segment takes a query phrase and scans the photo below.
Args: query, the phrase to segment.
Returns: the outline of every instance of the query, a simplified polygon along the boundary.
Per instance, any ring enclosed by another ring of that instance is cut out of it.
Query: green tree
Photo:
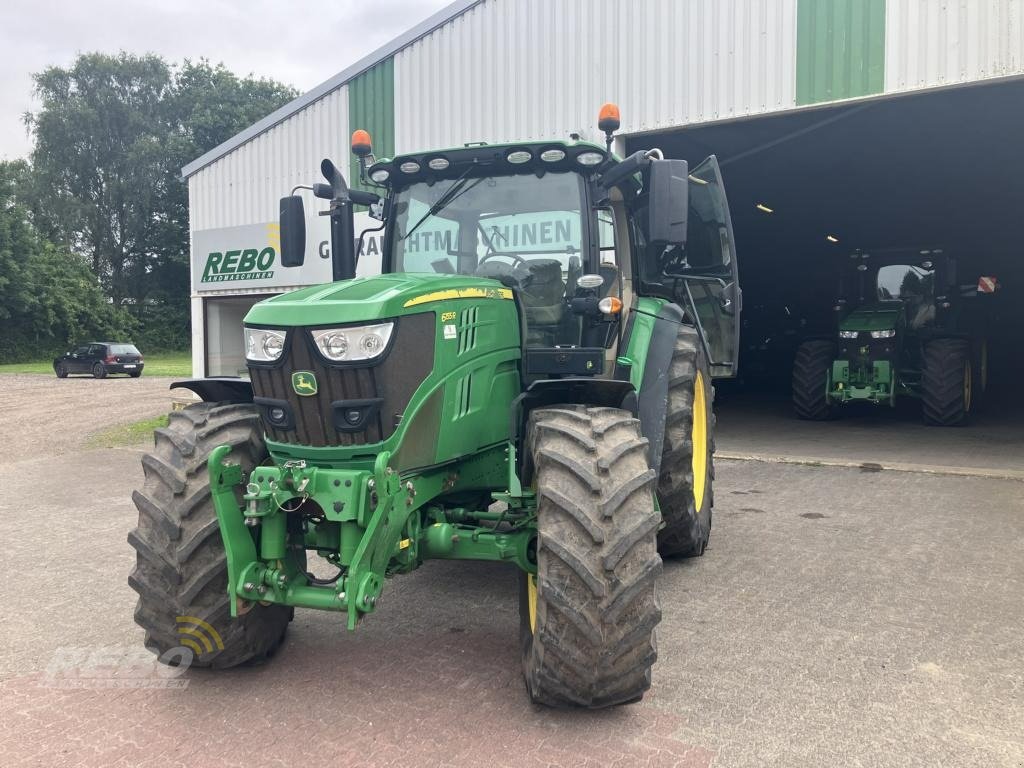
[[[95,276],[83,260],[41,237],[32,225],[27,207],[20,201],[29,184],[29,167],[24,161],[0,162],[0,359],[11,361],[36,358],[57,352],[77,342],[100,337],[128,338],[132,331],[134,321],[106,298]]]
[[[115,306],[125,308],[140,321],[143,341],[155,325],[164,345],[167,327],[181,327],[179,344],[188,344],[188,216],[186,187],[179,175],[181,167],[296,96],[291,88],[269,80],[238,77],[223,67],[203,60],[172,66],[156,55],[137,56],[121,52],[118,56],[96,53],[83,54],[69,67],[51,67],[35,76],[36,94],[42,106],[25,118],[33,136],[32,169],[33,212],[40,229],[50,239],[85,259]]]

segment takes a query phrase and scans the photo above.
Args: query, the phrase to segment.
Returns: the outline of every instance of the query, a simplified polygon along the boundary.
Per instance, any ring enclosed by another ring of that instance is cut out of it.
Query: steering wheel
[[[494,257],[499,256],[507,258],[513,261],[514,266],[524,265],[528,265],[528,261],[516,253],[493,251],[483,256],[478,262],[478,266],[483,263]]]

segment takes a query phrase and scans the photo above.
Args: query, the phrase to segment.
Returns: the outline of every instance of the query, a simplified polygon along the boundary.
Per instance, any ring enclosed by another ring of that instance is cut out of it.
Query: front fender
[[[253,389],[250,381],[236,377],[212,377],[208,378],[184,380],[172,382],[170,389],[184,388],[193,392],[206,402],[251,403],[254,399]]]

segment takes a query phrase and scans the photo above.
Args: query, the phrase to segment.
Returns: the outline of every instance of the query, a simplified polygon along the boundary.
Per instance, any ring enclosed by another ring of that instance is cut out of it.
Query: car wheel
[[[138,378],[142,375],[142,371],[132,371],[134,372],[129,372],[129,376],[133,378]]]
[[[96,363],[92,369],[92,375],[97,379],[102,379],[107,377],[107,371],[105,367],[102,363]]]
[[[62,363],[58,363],[55,367],[55,372],[57,377],[62,379],[68,377],[68,372],[65,365]]]

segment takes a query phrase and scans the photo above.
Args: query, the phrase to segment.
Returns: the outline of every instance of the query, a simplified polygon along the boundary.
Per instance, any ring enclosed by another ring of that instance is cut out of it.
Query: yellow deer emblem
[[[297,371],[292,374],[292,386],[297,395],[304,396],[309,396],[316,395],[318,391],[317,381],[315,376],[312,372],[306,371]]]

